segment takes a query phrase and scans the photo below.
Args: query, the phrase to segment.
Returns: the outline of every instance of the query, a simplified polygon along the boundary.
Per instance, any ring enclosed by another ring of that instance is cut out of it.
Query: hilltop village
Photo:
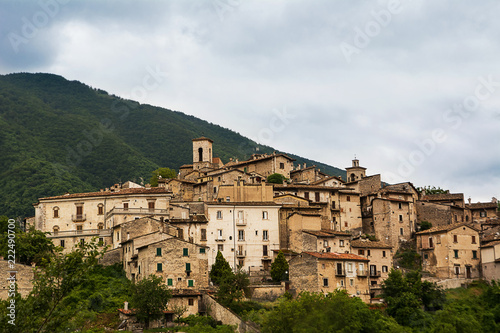
[[[41,198],[35,205],[35,217],[30,221],[37,229],[48,233],[55,245],[63,247],[68,253],[77,244],[97,237],[100,245],[109,247],[102,263],[121,262],[128,278],[137,281],[152,274],[161,276],[174,295],[174,301],[189,308],[186,315],[200,311],[202,294],[211,287],[209,272],[219,250],[233,269],[239,268],[247,272],[254,287],[254,295],[279,295],[287,291],[293,295],[306,291],[327,293],[340,288],[368,303],[378,301],[382,285],[392,267],[399,268],[395,256],[397,252],[413,247],[422,258],[422,268],[425,278],[446,287],[458,287],[476,279],[500,279],[500,226],[496,199],[486,203],[465,203],[463,193],[428,194],[417,190],[411,182],[387,185],[382,183],[380,175],[368,175],[356,158],[347,169],[347,179],[326,175],[314,166],[295,165],[293,159],[284,154],[255,154],[245,161],[231,160],[224,164],[221,159],[212,156],[213,140],[202,137],[192,140],[193,163],[181,166],[176,179],[159,179],[156,187],[128,182],[90,193],[80,193]],[[284,253],[289,264],[289,279],[280,286],[257,286],[268,278],[271,264],[280,250]],[[287,178],[283,184],[268,183],[266,178],[276,172]]]

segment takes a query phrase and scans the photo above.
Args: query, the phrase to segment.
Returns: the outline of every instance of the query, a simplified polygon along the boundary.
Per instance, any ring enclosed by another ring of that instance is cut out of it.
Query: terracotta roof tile
[[[326,253],[320,252],[302,252],[319,259],[340,260],[346,260],[365,261],[369,261],[369,259],[350,253],[342,253],[342,254],[331,252],[324,252]]]
[[[358,240],[355,240],[351,241],[351,247],[362,248],[379,248],[383,249],[392,248],[392,246],[388,244],[378,241],[368,241]]]
[[[444,232],[452,230],[462,226],[466,226],[476,231],[480,231],[477,228],[472,225],[468,223],[459,223],[457,224],[453,224],[442,226],[433,227],[433,228],[426,230],[415,233],[418,234],[416,235]]]
[[[350,237],[351,235],[350,233],[346,232],[337,231],[323,230],[304,230],[303,232],[319,237],[334,237],[341,236]]]
[[[466,207],[470,209],[496,209],[498,208],[498,204],[497,203],[489,202],[487,203],[476,203],[466,204]]]
[[[421,200],[424,201],[432,201],[451,200],[463,200],[464,196],[463,193],[447,193],[443,194],[433,194],[423,195]]]
[[[156,187],[151,188],[133,188],[123,189],[116,191],[111,192],[111,191],[96,192],[78,193],[62,195],[50,197],[40,198],[40,200],[62,199],[77,198],[93,197],[106,196],[114,196],[136,194],[165,194],[172,193],[164,188]]]

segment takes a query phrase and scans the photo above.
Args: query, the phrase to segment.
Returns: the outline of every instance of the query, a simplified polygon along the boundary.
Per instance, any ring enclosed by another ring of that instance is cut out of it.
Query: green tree
[[[439,194],[444,194],[449,193],[449,190],[445,190],[439,187],[436,188],[435,186],[426,186],[422,187],[417,187],[417,191],[420,193],[422,193],[425,189],[426,195]]]
[[[132,296],[132,305],[134,309],[137,320],[145,324],[146,328],[149,328],[149,324],[151,320],[159,319],[164,315],[163,311],[167,309],[167,304],[172,295],[169,289],[163,282],[163,278],[152,274],[148,278],[144,278],[131,287],[133,291]]]
[[[278,255],[274,261],[271,265],[271,276],[274,281],[279,281],[288,280],[288,275],[289,265],[282,251],[279,251]]]
[[[175,170],[167,167],[163,168],[159,168],[153,171],[150,179],[150,183],[152,187],[157,187],[158,185],[158,180],[160,176],[163,178],[168,178],[172,179],[177,177],[177,174]]]
[[[51,240],[45,236],[47,233],[37,230],[32,225],[27,233],[20,230],[16,230],[15,246],[16,252],[16,258],[19,263],[30,265],[35,262],[37,266],[42,265],[50,260],[54,253],[55,247]],[[0,254],[6,257],[9,247],[8,238],[3,236],[0,242]]]
[[[224,277],[233,274],[232,270],[229,264],[220,251],[218,251],[215,262],[212,266],[210,271],[209,276],[211,280],[215,285],[219,285]]]
[[[283,175],[279,173],[273,173],[267,177],[267,181],[268,183],[281,184],[285,181],[286,177]]]
[[[424,231],[432,228],[432,223],[431,223],[427,221],[422,221],[420,224],[420,231]]]

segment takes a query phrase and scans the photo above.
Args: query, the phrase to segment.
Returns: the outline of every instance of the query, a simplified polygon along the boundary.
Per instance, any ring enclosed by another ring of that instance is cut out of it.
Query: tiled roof
[[[192,168],[193,166],[193,164],[186,164],[181,166],[180,165],[179,169],[186,168]]]
[[[382,242],[378,241],[368,241],[358,240],[354,240],[350,242],[352,247],[361,248],[378,248],[385,249],[392,248],[392,246]]]
[[[206,137],[201,136],[203,137],[196,138],[191,140],[194,141],[202,141],[207,140],[213,143],[213,140],[210,139]]]
[[[276,202],[206,202],[207,206],[214,206],[212,205],[221,206],[279,206],[281,205],[274,203]]]
[[[447,193],[443,194],[431,194],[423,195],[421,200],[424,201],[433,201],[452,200],[463,200],[464,196],[463,193]]]
[[[267,155],[262,157],[259,157],[254,159],[250,159],[246,161],[239,162],[232,164],[227,163],[225,166],[232,166],[230,167],[241,166],[247,164],[251,164],[255,162],[258,162],[277,157],[281,156],[291,161],[295,161],[296,160],[292,158],[285,154],[280,153],[280,154]]]
[[[350,233],[346,232],[337,231],[323,230],[304,230],[303,232],[319,237],[332,237],[343,236],[350,237],[351,235]]]
[[[116,191],[111,192],[111,191],[96,192],[78,193],[62,195],[50,197],[41,198],[40,200],[62,199],[77,198],[93,197],[106,196],[131,195],[138,194],[165,194],[172,193],[164,188],[156,187],[151,188],[133,188],[123,189]]]
[[[498,241],[493,241],[483,245],[481,245],[481,248],[491,247],[497,245],[499,245],[500,244],[500,240],[496,240]]]
[[[313,185],[317,185],[332,179],[338,180],[341,184],[346,183],[342,179],[336,176],[328,176],[330,177],[326,177],[311,183]]]
[[[309,255],[310,255],[319,259],[336,260],[346,260],[365,261],[369,261],[369,259],[350,253],[342,253],[342,254],[331,252],[302,252]]]
[[[470,209],[496,209],[498,208],[498,204],[493,202],[489,202],[487,203],[476,203],[466,204],[466,207]]]
[[[316,168],[316,165],[314,165],[304,168],[299,169],[291,171],[290,170],[290,174],[293,173],[299,172],[307,170]]]
[[[416,233],[417,235],[422,234],[427,234],[443,232],[449,231],[455,229],[459,227],[465,226],[470,228],[476,231],[480,231],[477,228],[468,223],[459,223],[457,224],[452,224],[443,226],[439,226],[431,228],[427,230],[421,231]]]
[[[222,163],[221,159],[217,157],[213,157],[215,158],[212,158],[212,163],[216,163],[217,164]]]
[[[301,189],[314,189],[326,191],[339,190],[345,191],[349,191],[349,190],[353,191],[354,189],[347,188],[343,187],[325,186],[319,185],[294,184],[288,184],[286,185],[273,185],[274,189],[276,190],[280,190]],[[352,193],[355,194],[355,192]]]

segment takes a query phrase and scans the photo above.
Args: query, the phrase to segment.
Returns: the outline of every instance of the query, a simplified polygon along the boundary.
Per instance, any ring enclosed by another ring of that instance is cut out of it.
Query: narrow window
[[[382,251],[382,257],[384,257],[385,259],[386,255],[386,251]]]
[[[318,202],[320,201],[320,193],[319,192],[315,192],[315,201]]]
[[[268,255],[268,247],[267,245],[263,245],[263,256],[267,257]]]
[[[206,249],[202,247],[201,246],[199,253],[201,254],[205,254],[206,253]]]
[[[244,241],[244,230],[238,230],[238,240],[240,241]]]
[[[402,209],[402,203],[399,203],[399,209]]]
[[[60,240],[60,245],[63,249],[65,246],[65,240]]]
[[[403,228],[400,228],[400,235],[404,235],[404,231]]]
[[[194,280],[188,280],[188,287],[194,287]]]
[[[371,250],[367,250],[367,256],[371,256]]]
[[[402,222],[403,220],[403,215],[399,215],[399,221]]]
[[[263,241],[268,241],[268,230],[263,230]]]
[[[174,279],[170,278],[168,279],[167,280],[167,285],[169,286],[173,286],[173,280]]]
[[[104,209],[102,204],[101,203],[98,207],[98,215],[103,215],[104,213]]]
[[[265,220],[269,219],[268,218],[268,212],[266,211],[261,212],[263,213],[262,216],[264,217],[261,217]]]
[[[472,252],[472,257],[473,259],[477,259],[477,252],[478,251],[474,250]]]
[[[183,256],[188,256],[188,251],[189,253],[188,249],[189,248],[183,248]]]
[[[344,247],[344,240],[339,240],[339,245],[340,247]]]
[[[360,249],[358,251],[358,255],[364,255],[364,250]]]
[[[324,287],[328,287],[328,278],[323,278],[323,285]]]
[[[220,211],[217,211],[216,215],[217,217],[217,219],[222,219],[222,211],[218,210]]]
[[[191,270],[191,268],[190,263],[186,263],[185,265],[186,269],[186,272],[190,272]]]
[[[194,299],[193,298],[189,298],[188,301],[188,305],[190,306],[194,306]]]
[[[432,248],[433,246],[433,238],[431,237],[429,237],[429,247]]]
[[[350,286],[353,286],[354,284],[354,280],[352,279],[350,279]]]
[[[161,256],[162,254],[162,249],[160,248],[156,248],[156,256]]]
[[[207,239],[207,230],[205,229],[201,229],[201,241],[206,241]]]
[[[453,235],[454,244],[455,243],[459,242],[458,241],[458,239],[457,235]]]
[[[351,200],[350,196],[347,196],[346,201],[350,202],[351,201],[350,198]]]
[[[476,242],[476,237],[475,236],[471,236],[472,238],[472,244],[475,244]]]
[[[223,244],[220,244],[216,247],[218,248],[218,252],[223,252],[224,248]]]
[[[387,271],[388,273],[388,267],[386,266],[382,266],[382,272],[386,273]]]
[[[459,251],[458,250],[454,250],[454,257],[457,258],[458,258],[458,255]]]
[[[154,210],[155,208],[155,202],[151,201],[149,203],[148,201],[148,206],[149,210]]]
[[[55,218],[59,218],[59,209],[58,207],[54,207],[53,210],[53,217]]]
[[[126,212],[127,211],[129,207],[129,203],[128,202],[124,202],[123,204],[123,208]]]
[[[305,199],[308,200],[309,200],[309,192],[305,192],[304,195]]]

